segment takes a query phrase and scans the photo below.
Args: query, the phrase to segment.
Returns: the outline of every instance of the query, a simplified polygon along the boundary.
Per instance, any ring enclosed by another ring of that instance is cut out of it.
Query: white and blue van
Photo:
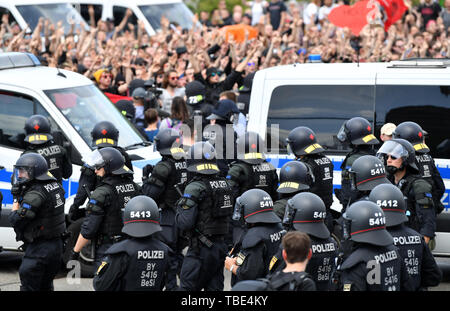
[[[13,166],[23,151],[15,138],[24,131],[24,123],[32,114],[40,114],[49,118],[53,131],[60,133],[70,154],[73,165],[73,174],[68,180],[64,180],[63,184],[66,194],[65,212],[68,212],[78,188],[78,183],[83,157],[87,156],[93,149],[92,144],[91,131],[96,123],[107,120],[113,123],[119,131],[119,138],[118,145],[124,148],[130,156],[133,166],[135,182],[142,183],[142,168],[147,164],[156,164],[161,158],[160,154],[149,143],[115,107],[113,103],[103,94],[91,80],[77,73],[60,69],[41,66],[38,59],[33,54],[14,52],[10,53],[0,53],[0,164],[5,168],[0,171],[0,187],[3,197],[0,225],[0,247],[6,250],[17,250],[21,244],[15,240],[15,233],[8,221],[8,216],[11,211],[13,200],[10,190],[10,184]],[[79,231],[79,227],[68,224],[69,230],[75,233]],[[89,262],[92,254],[82,254],[82,258]]]
[[[258,71],[253,80],[248,119],[248,130],[257,132],[266,139],[269,160],[278,168],[294,157],[287,155],[285,139],[291,130],[298,126],[306,126],[315,131],[319,143],[326,148],[326,154],[332,159],[334,166],[334,188],[340,188],[341,182],[340,166],[348,150],[343,149],[336,136],[344,121],[357,116],[364,117],[373,124],[374,134],[379,137],[380,129],[384,124],[390,122],[397,124],[406,121],[414,121],[430,134],[425,141],[430,148],[437,167],[444,181],[446,189],[441,201],[446,209],[437,217],[436,246],[432,253],[437,256],[450,256],[450,60],[429,59],[375,63],[313,63],[297,64],[274,67]],[[336,197],[331,208],[340,211],[341,206]]]

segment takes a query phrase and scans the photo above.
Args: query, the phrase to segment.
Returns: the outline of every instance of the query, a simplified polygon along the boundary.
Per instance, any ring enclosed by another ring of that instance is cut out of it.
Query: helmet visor
[[[34,177],[33,170],[31,167],[21,166],[14,166],[13,173],[11,179],[12,185],[17,185],[25,183],[33,179]]]
[[[240,197],[236,199],[236,204],[235,202],[234,210],[232,218],[234,221],[238,221],[241,220],[242,206],[240,203]]]
[[[385,142],[377,152],[377,156],[382,157],[389,155],[390,155],[392,159],[405,158],[409,157],[408,156],[408,151],[400,144],[394,141],[389,140]]]
[[[291,227],[294,214],[294,209],[292,199],[289,199],[287,203],[285,209],[284,217],[282,222],[283,226],[290,228]]]
[[[341,127],[337,135],[337,139],[341,142],[345,142],[347,139],[347,135],[346,133],[345,122]]]
[[[105,166],[106,163],[105,162],[100,152],[96,149],[88,156],[85,162],[88,165],[93,168],[97,170]]]

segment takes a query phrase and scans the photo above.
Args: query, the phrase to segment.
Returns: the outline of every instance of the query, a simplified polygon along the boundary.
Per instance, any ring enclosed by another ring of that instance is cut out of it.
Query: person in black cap
[[[396,186],[389,184],[382,184],[377,186],[370,192],[369,199],[380,207],[385,212],[387,230],[393,237],[394,243],[399,249],[400,253],[406,264],[409,277],[409,281],[415,291],[427,290],[429,286],[438,286],[442,278],[442,273],[422,235],[405,225],[408,220],[406,213],[407,208],[403,193]]]
[[[205,119],[212,113],[213,108],[215,107],[206,101],[206,89],[205,85],[198,81],[194,80],[194,81],[188,83],[185,88],[186,103],[189,111],[190,118],[194,119],[196,115],[197,116],[201,116],[202,124],[202,128],[209,124],[209,120]]]
[[[325,223],[326,214],[327,212],[324,203],[319,196],[309,192],[303,192],[297,194],[288,201],[285,214],[283,218],[283,224],[288,231],[294,230],[306,233],[311,240],[311,245],[312,253],[305,271],[310,274],[315,283],[318,290],[326,291],[332,289],[331,284],[331,275],[335,268],[338,247],[337,243],[332,237]],[[268,273],[273,274],[284,269],[286,265],[281,260],[281,248],[278,253],[272,258]]]
[[[250,98],[253,80],[254,78],[255,72],[252,72],[245,76],[243,80],[243,84],[239,89],[239,94],[237,98],[237,103],[236,103],[239,110],[246,116],[247,116],[249,112],[249,108]]]
[[[345,146],[349,146],[351,148],[351,152],[346,155],[341,165],[341,189],[335,189],[335,194],[344,208],[348,205],[349,201],[357,195],[351,188],[351,182],[349,172],[349,170],[356,159],[363,155],[375,155],[375,151],[373,149],[373,145],[379,144],[378,139],[372,134],[372,127],[369,122],[369,121],[361,117],[354,117],[343,124],[337,135],[337,139]]]
[[[123,225],[122,210],[130,199],[142,193],[139,186],[133,182],[133,172],[125,166],[124,158],[117,149],[110,147],[105,148],[97,149],[92,152],[86,162],[91,167],[95,168],[95,174],[99,177],[99,181],[95,189],[90,196],[86,209],[86,216],[83,221],[80,233],[71,254],[70,259],[75,260],[79,258],[80,251],[91,241],[95,244],[95,252],[94,267],[98,268],[105,252],[111,245],[119,240]]]
[[[377,156],[383,159],[388,174],[388,178],[392,183],[398,187],[407,198],[407,209],[409,213],[408,226],[422,234],[427,244],[434,239],[436,227],[436,216],[432,194],[432,186],[422,177],[416,163],[415,150],[411,143],[403,139],[395,138],[385,142],[378,151]],[[429,247],[433,247],[432,243]]]
[[[233,220],[241,220],[245,222],[247,228],[241,238],[229,253],[225,260],[225,269],[232,273],[231,285],[243,280],[254,280],[258,278],[265,277],[268,271],[271,258],[278,250],[284,230],[281,225],[281,220],[273,211],[273,201],[268,193],[259,189],[252,189],[243,193],[236,201],[235,210],[233,216]]]
[[[88,163],[84,163],[80,170],[81,172],[79,180],[79,186],[72,205],[69,210],[68,219],[70,222],[74,222],[84,216],[84,210],[78,208],[84,204],[88,196],[86,189],[89,191],[93,191],[98,183],[98,179],[95,173],[95,168],[88,165]],[[99,149],[107,147],[112,147],[118,150],[125,159],[125,165],[128,169],[133,170],[131,160],[127,152],[122,147],[118,146],[119,132],[115,126],[110,121],[101,121],[96,124],[91,132],[92,142],[92,146]]]
[[[301,192],[309,191],[310,185],[314,179],[309,169],[304,163],[296,161],[290,161],[284,164],[280,170],[280,183],[278,187],[277,191],[279,195],[279,199],[274,202],[274,212],[281,218],[283,218],[285,214],[285,209],[289,200],[297,194]]]
[[[414,147],[416,154],[416,163],[420,171],[420,175],[428,182],[432,185],[432,195],[437,215],[444,209],[441,199],[445,191],[445,186],[442,178],[435,164],[434,160],[429,153],[430,151],[429,147],[425,144],[425,138],[427,134],[421,127],[420,125],[414,122],[409,121],[400,123],[395,129],[392,134],[394,138],[400,138],[409,141]]]
[[[125,236],[125,239],[113,245],[105,252],[105,256],[93,279],[93,286],[96,291],[161,291],[165,285],[165,280],[170,269],[169,258],[171,250],[166,244],[155,238],[155,234],[161,231],[159,210],[157,205],[154,200],[146,196],[141,195],[133,198],[125,206],[122,232]]]
[[[60,184],[62,184],[62,179],[68,179],[72,174],[72,163],[67,150],[62,146],[56,143],[51,132],[51,125],[48,119],[41,115],[32,115],[25,123],[25,133],[26,135],[24,141],[26,144],[26,150],[21,154],[34,153],[39,153],[46,159],[50,173],[55,177]]]
[[[383,210],[377,205],[370,201],[359,201],[349,206],[343,215],[345,222],[345,238],[353,241],[353,248],[351,253],[338,268],[340,272],[339,283],[338,289],[345,291],[396,291],[413,290],[408,281],[408,276],[405,264],[398,249],[393,243],[393,238],[386,229],[386,219]]]
[[[128,100],[120,100],[115,103],[116,107],[122,115],[132,123],[135,128],[143,137],[147,138],[147,135],[143,127],[137,125],[135,122],[135,117],[136,109],[132,101]]]
[[[233,126],[238,120],[239,111],[235,103],[231,100],[225,99],[218,102],[217,107],[213,109],[211,115],[207,116],[207,120],[210,120],[211,125],[203,131],[203,137],[211,143],[215,148],[217,156],[217,162],[222,175],[226,177],[230,165],[237,157],[237,134],[234,129]]]
[[[189,240],[189,247],[187,251],[181,268],[180,283],[180,289],[193,291],[203,290],[219,291],[223,290],[224,283],[223,262],[227,249],[224,238],[229,233],[229,225],[235,200],[230,186],[225,178],[220,176],[216,161],[215,151],[213,146],[207,142],[196,142],[190,149],[187,155],[187,169],[191,177],[184,190],[183,195],[176,205],[175,223],[179,229],[184,231]]]
[[[235,83],[242,84],[242,75],[244,70],[247,63],[247,59],[245,57],[227,77],[224,81],[219,82],[219,70],[215,67],[211,67],[206,70],[206,80],[202,75],[200,66],[193,51],[188,51],[190,56],[190,61],[194,69],[194,79],[202,83],[206,88],[206,101],[211,104],[215,106],[219,99],[220,93],[227,90],[231,90]]]
[[[176,202],[179,200],[180,196],[175,187],[183,185],[187,182],[186,155],[182,148],[181,137],[178,131],[174,129],[164,129],[158,133],[154,139],[155,143],[155,149],[161,154],[162,158],[151,170],[151,174],[149,177],[150,170],[144,167],[143,172],[143,184],[142,189],[144,194],[155,200],[161,212],[161,222],[162,230],[158,237],[165,243],[170,246],[175,253],[170,258],[171,264],[175,267],[174,271],[176,272],[176,268],[181,266],[183,259],[182,251],[184,247],[184,240],[179,238],[181,233],[175,224]],[[171,290],[177,287],[176,274],[169,274],[166,289]]]

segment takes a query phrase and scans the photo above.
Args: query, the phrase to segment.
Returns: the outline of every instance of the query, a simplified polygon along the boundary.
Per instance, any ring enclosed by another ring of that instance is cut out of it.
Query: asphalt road
[[[0,252],[0,291],[20,291],[20,280],[18,272],[22,257],[22,253],[16,252]],[[93,291],[92,280],[91,278],[73,278],[65,272],[58,275],[54,282],[55,291]],[[450,291],[450,258],[436,258],[437,261],[443,272],[444,278],[440,285],[435,288],[430,288],[431,291]],[[230,290],[230,272],[224,270],[225,280],[225,289],[226,291]]]

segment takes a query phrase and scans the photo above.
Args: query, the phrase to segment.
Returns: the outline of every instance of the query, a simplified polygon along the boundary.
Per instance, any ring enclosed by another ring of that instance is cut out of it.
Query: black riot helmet
[[[117,146],[119,134],[119,132],[115,126],[111,122],[107,121],[101,121],[95,125],[91,133],[92,139],[92,146],[97,147],[106,147]]]
[[[185,94],[187,98],[186,103],[189,105],[196,105],[204,102],[206,98],[206,88],[204,84],[198,81],[194,80],[194,81],[187,83],[185,87]]]
[[[427,133],[421,128],[421,126],[414,122],[409,121],[403,122],[399,124],[393,132],[393,138],[397,138],[404,139],[410,142],[413,146],[416,152],[421,153],[426,153],[430,151],[428,147],[424,142],[424,138]]]
[[[369,200],[373,202],[379,206],[384,212],[386,219],[386,226],[389,227],[401,224],[408,221],[406,214],[406,210],[407,208],[404,196],[401,190],[397,187],[391,184],[381,184],[372,189],[369,196]]]
[[[285,215],[283,221],[283,225],[289,227],[293,226],[295,230],[303,232],[321,239],[324,239],[330,237],[330,233],[324,222],[326,215],[326,208],[322,199],[314,193],[307,192],[303,192],[297,194],[288,201],[285,211]]]
[[[395,173],[397,169],[401,170],[405,167],[408,167],[418,174],[419,170],[416,164],[415,152],[414,148],[410,142],[404,139],[394,138],[383,143],[383,144],[378,151],[377,154],[378,157],[384,160],[384,164],[386,165],[386,170],[391,174]],[[402,158],[402,164],[400,168],[396,168],[391,166],[387,166],[387,156],[391,156],[391,158]]]
[[[160,216],[159,209],[155,201],[150,197],[143,195],[133,197],[126,205],[123,213],[124,225],[121,231],[129,236],[141,238],[149,236],[156,232],[161,231],[160,222]]]
[[[33,144],[42,144],[47,142],[53,139],[53,137],[51,134],[51,125],[48,119],[41,115],[33,115],[29,117],[25,123],[25,127],[24,127],[26,135],[24,141]]]
[[[349,239],[356,242],[366,243],[379,246],[386,246],[393,243],[393,239],[386,229],[386,219],[383,210],[376,204],[370,201],[365,200],[356,202],[350,205],[342,216],[344,221],[343,225],[343,235],[344,239]]]
[[[238,138],[236,142],[238,150],[238,154],[237,158],[242,161],[249,164],[258,164],[264,162],[265,158],[264,152],[265,146],[264,142],[259,135],[255,132],[247,132]]]
[[[126,174],[130,173],[130,169],[126,167],[124,158],[120,152],[116,149],[112,147],[103,147],[105,148],[96,149],[91,153],[85,162],[86,164],[95,169],[99,169],[104,168],[107,175],[119,175]]]
[[[390,184],[390,181],[386,177],[386,172],[385,167],[383,163],[378,157],[370,155],[364,155],[355,160],[351,167],[349,171],[352,181],[354,188],[360,191],[369,191],[373,189],[377,185],[386,183]]]
[[[304,155],[315,154],[323,152],[325,150],[321,145],[317,143],[316,134],[309,128],[304,126],[300,126],[295,128],[291,131],[286,139],[288,151],[288,153],[293,153],[297,157]]]
[[[195,173],[209,175],[216,174],[220,171],[217,165],[215,148],[208,142],[198,142],[191,146],[187,155],[186,164],[187,162],[187,171]]]
[[[311,184],[313,180],[313,177],[309,169],[305,163],[293,160],[295,161],[290,161],[283,165],[280,171],[280,184],[277,190],[278,193],[293,193],[298,191],[305,190],[309,189]]]
[[[344,143],[349,143],[353,145],[375,145],[379,143],[378,139],[372,134],[372,127],[369,122],[369,121],[364,118],[360,117],[355,117],[343,123],[343,125],[337,135],[338,140]]]
[[[50,181],[56,180],[53,176],[48,170],[48,165],[44,157],[37,153],[26,153],[19,158],[13,168],[13,173],[11,179],[12,185],[17,185],[24,184],[33,180]]]
[[[171,128],[166,128],[159,132],[154,138],[154,147],[161,155],[166,156],[170,156],[176,159],[179,159],[185,156],[185,151],[180,147],[182,146],[180,133],[176,130]]]
[[[273,212],[273,202],[271,196],[266,192],[260,189],[250,189],[245,192],[239,197],[237,198],[233,218],[235,220],[240,220],[242,217],[246,223],[280,223],[281,219]]]

